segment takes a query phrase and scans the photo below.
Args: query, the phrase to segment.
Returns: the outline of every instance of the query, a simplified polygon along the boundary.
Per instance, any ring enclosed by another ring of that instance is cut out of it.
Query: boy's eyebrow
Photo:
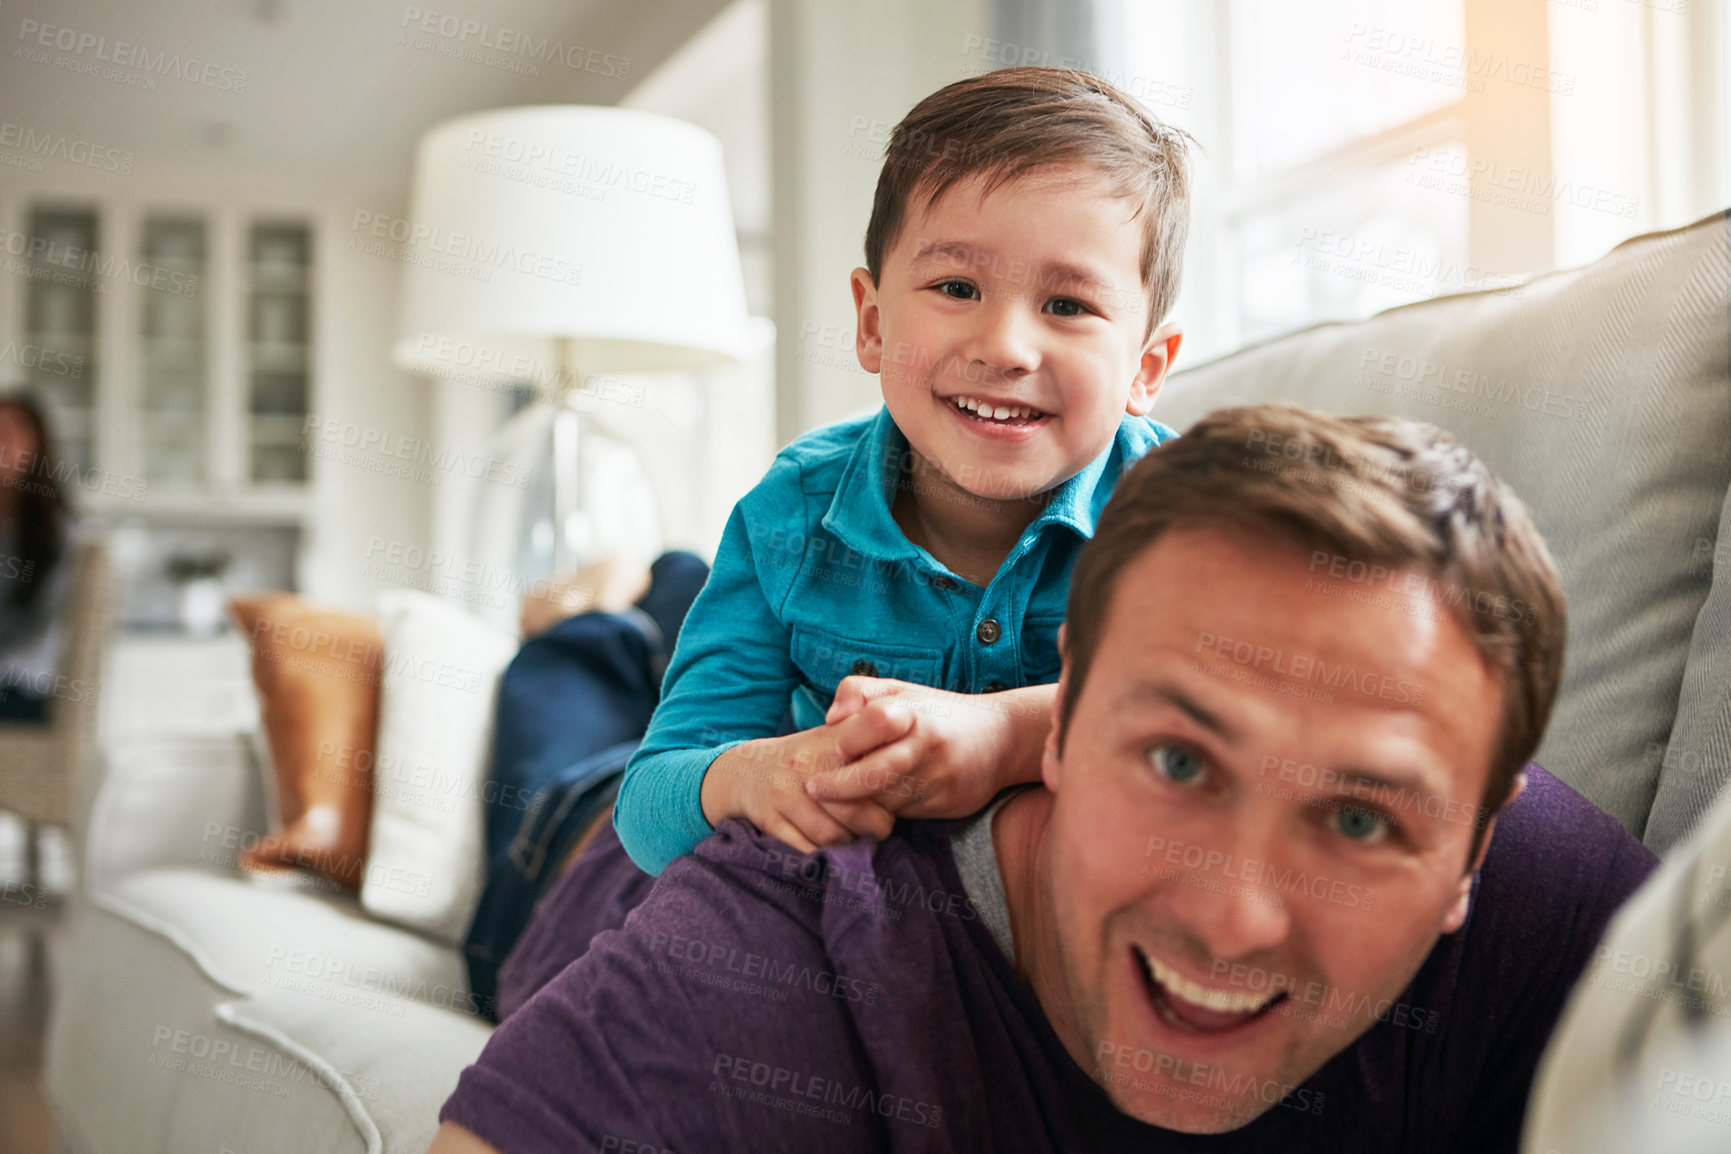
[[[1072,281],[1077,281],[1103,289],[1109,289],[1112,285],[1089,268],[1063,261],[1053,261],[1044,265],[1041,271],[1040,284],[1045,286]],[[975,261],[976,249],[964,241],[924,241],[916,251],[911,263],[917,265],[938,257],[947,257],[971,266]],[[985,254],[989,259],[980,260],[981,265],[993,265],[997,263],[993,254]]]

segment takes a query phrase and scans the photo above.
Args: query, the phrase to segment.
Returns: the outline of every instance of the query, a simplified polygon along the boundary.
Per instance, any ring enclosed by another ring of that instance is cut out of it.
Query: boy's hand
[[[889,836],[895,816],[874,798],[858,798],[824,803],[807,795],[804,785],[811,776],[839,767],[906,735],[913,722],[912,712],[899,705],[862,711],[842,722],[787,735],[744,742],[721,753],[708,768],[699,794],[705,816],[712,826],[729,817],[744,816],[762,831],[807,854],[822,846],[850,843],[857,835]]]
[[[826,806],[870,799],[896,814],[912,817],[961,817],[978,811],[1006,786],[1039,780],[1041,748],[1051,723],[1057,685],[1046,685],[979,695],[953,693],[890,679],[851,676],[842,680],[826,718],[829,727],[838,727],[856,719],[900,707],[911,713],[911,723],[900,737],[812,777],[805,791]]]

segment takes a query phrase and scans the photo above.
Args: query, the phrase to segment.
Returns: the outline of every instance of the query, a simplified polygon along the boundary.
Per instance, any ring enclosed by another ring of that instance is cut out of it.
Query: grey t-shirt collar
[[[1022,790],[1012,789],[1004,792],[983,810],[969,819],[951,835],[951,847],[957,869],[967,896],[1005,957],[1013,966],[1016,958],[1005,890],[995,852],[992,830],[994,817],[1001,807]]]

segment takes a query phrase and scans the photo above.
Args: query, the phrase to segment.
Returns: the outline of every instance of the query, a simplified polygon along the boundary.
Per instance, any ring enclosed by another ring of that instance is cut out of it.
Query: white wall
[[[399,371],[389,357],[396,330],[400,265],[348,246],[355,211],[383,208],[363,198],[338,199],[325,210],[319,281],[319,366],[315,410],[325,420],[351,423],[432,446],[434,452],[447,448],[434,429],[431,382]],[[365,566],[378,560],[377,541],[395,541],[422,549],[430,547],[435,494],[457,480],[450,471],[432,471],[438,484],[314,458],[311,475],[315,509],[303,551],[301,581],[303,592],[317,601],[371,611],[377,591],[394,583],[367,577]]]

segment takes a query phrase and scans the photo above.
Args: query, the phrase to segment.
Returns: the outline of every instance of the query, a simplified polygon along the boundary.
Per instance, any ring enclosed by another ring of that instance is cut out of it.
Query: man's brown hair
[[[1016,67],[956,81],[920,101],[895,127],[887,145],[865,240],[866,267],[875,284],[880,282],[884,259],[898,237],[914,195],[924,194],[928,208],[959,181],[982,174],[987,193],[1038,168],[1083,164],[1101,175],[1115,194],[1130,202],[1143,222],[1140,268],[1141,284],[1150,297],[1146,337],[1166,315],[1177,295],[1188,229],[1189,187],[1185,134],[1161,122],[1111,83],[1083,71],[1045,67]]]
[[[1065,629],[1066,688],[1059,715],[1059,748],[1100,640],[1117,575],[1172,528],[1211,525],[1282,537],[1326,559],[1328,564],[1379,566],[1392,575],[1413,568],[1430,579],[1424,587],[1466,631],[1488,668],[1499,674],[1505,700],[1473,851],[1488,817],[1506,802],[1515,778],[1539,744],[1555,701],[1562,672],[1567,614],[1556,564],[1520,500],[1469,451],[1435,426],[1394,417],[1333,417],[1286,403],[1216,410],[1180,438],[1152,451],[1122,478],[1074,568]]]

